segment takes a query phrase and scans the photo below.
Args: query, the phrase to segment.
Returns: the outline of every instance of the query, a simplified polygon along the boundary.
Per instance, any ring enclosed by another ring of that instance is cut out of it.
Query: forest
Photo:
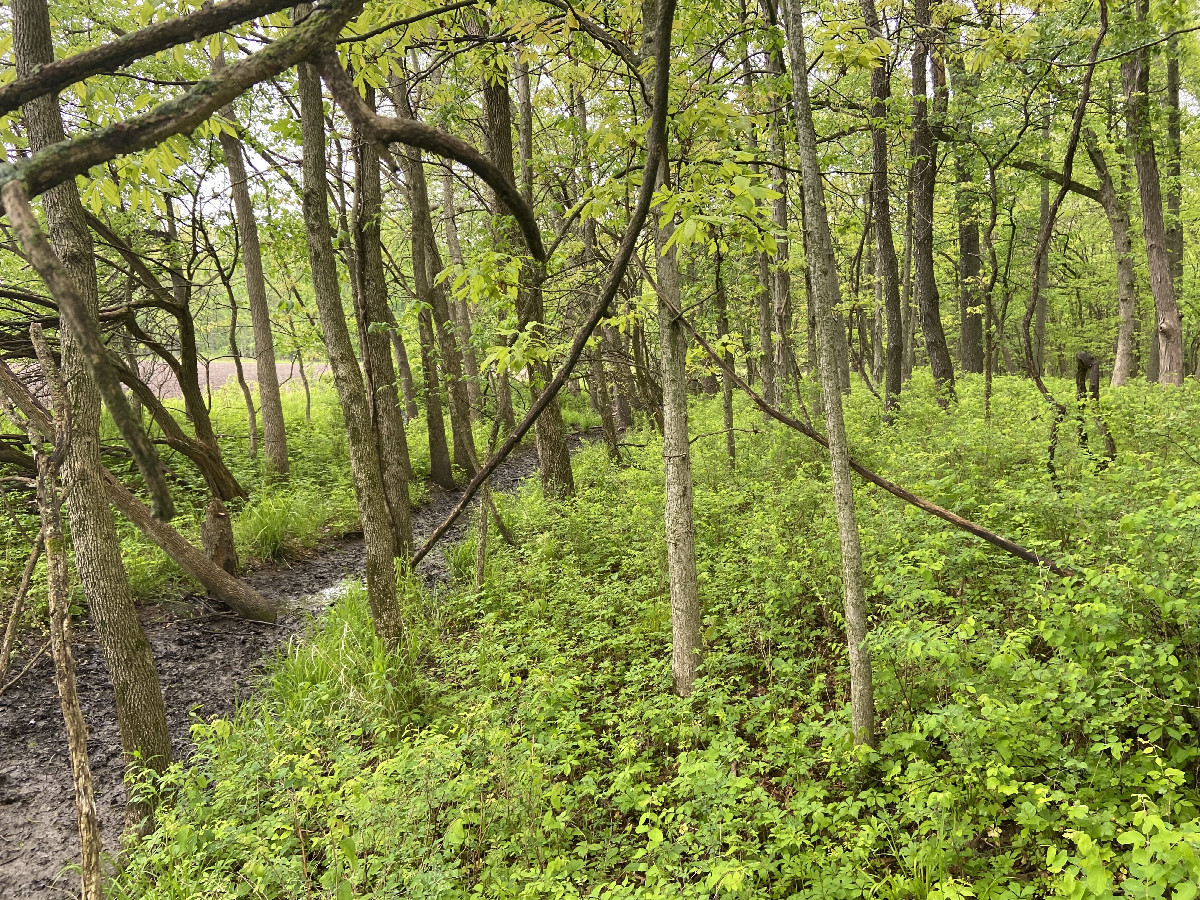
[[[780,898],[1193,900],[1200,891],[1200,104],[1200,10],[1184,0],[888,0],[291,0],[3,0],[0,28],[0,897],[19,899]]]

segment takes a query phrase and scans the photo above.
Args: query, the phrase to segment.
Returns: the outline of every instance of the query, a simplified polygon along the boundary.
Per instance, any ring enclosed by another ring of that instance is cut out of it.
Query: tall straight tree
[[[80,340],[69,327],[60,330],[62,376],[67,386],[67,405],[70,411],[68,447],[61,474],[69,489],[67,502],[74,557],[113,686],[122,747],[127,767],[143,766],[162,772],[170,762],[171,746],[160,683],[149,644],[140,621],[122,561],[118,536],[103,482],[99,436],[101,405],[98,389],[84,364]],[[75,180],[70,178],[42,195],[50,240],[85,301],[89,327],[99,332],[99,301],[94,248]],[[54,59],[49,10],[45,0],[12,0],[13,45],[18,77],[27,77]],[[32,150],[36,151],[66,139],[57,96],[49,93],[24,105],[23,118]],[[145,801],[128,803],[126,820],[130,825],[143,821],[151,810]]]
[[[324,338],[347,433],[352,478],[364,535],[367,592],[376,634],[391,650],[399,647],[404,636],[404,625],[397,599],[395,545],[383,483],[379,456],[371,427],[364,381],[355,356],[343,306],[332,238],[327,195],[327,166],[324,115],[320,76],[310,63],[301,63],[298,73],[303,155],[303,212],[313,289],[318,308]],[[298,21],[308,16],[311,6],[303,4],[295,7]]]
[[[691,695],[701,657],[701,612],[694,540],[692,481],[688,424],[686,361],[687,357],[687,333],[672,310],[682,309],[677,247],[671,240],[676,225],[669,218],[654,230],[662,379],[663,449],[665,476],[664,510],[672,629],[672,670],[675,692],[681,696]],[[655,53],[660,5],[670,0],[644,0],[642,9],[644,26],[643,51],[645,60],[655,66],[670,65],[670,59],[657,59]],[[659,161],[656,189],[663,190],[669,178],[666,153]],[[659,210],[651,209],[651,216],[661,217]]]
[[[1126,123],[1134,161],[1142,210],[1143,230],[1152,294],[1154,298],[1156,327],[1158,342],[1158,381],[1181,386],[1184,375],[1182,323],[1173,282],[1159,171],[1150,114],[1150,68],[1148,51],[1141,47],[1122,59],[1121,69],[1126,95]],[[1149,11],[1149,0],[1135,0],[1137,22],[1146,22]]]
[[[798,146],[805,203],[805,244],[817,307],[819,364],[841,551],[845,616],[850,666],[852,721],[855,743],[875,746],[873,681],[871,655],[865,644],[868,631],[868,616],[863,578],[861,541],[856,518],[848,444],[845,429],[834,334],[836,326],[834,311],[840,303],[840,289],[819,161],[807,79],[798,79],[796,101]],[[785,14],[791,22],[789,30],[800,72],[807,72],[803,24],[799,0],[785,0]]]
[[[269,466],[281,476],[289,472],[287,442],[276,363],[274,339],[266,290],[257,220],[250,193],[243,144],[236,136],[223,128],[220,132],[220,141],[230,182],[241,245],[248,303],[251,314],[255,346],[256,371],[263,424],[264,452]],[[225,118],[236,124],[235,110],[230,105],[221,112]],[[214,71],[223,68],[223,59],[219,54],[213,61]]]
[[[896,406],[902,387],[903,332],[898,261],[893,238],[889,190],[888,144],[886,121],[891,95],[890,75],[887,59],[880,57],[871,72],[871,95],[872,177],[871,198],[876,244],[876,272],[882,288],[887,334],[884,387],[884,410],[889,412]],[[877,41],[884,38],[874,0],[859,0],[869,36]],[[795,73],[796,62],[793,58],[792,67]]]
[[[936,143],[930,117],[927,82],[932,51],[932,27],[928,0],[914,0],[913,9],[915,32],[912,63],[913,123],[912,153],[913,227],[913,251],[915,288],[923,336],[933,375],[942,395],[942,403],[955,392],[953,364],[948,349],[941,319],[940,302],[934,268],[934,205],[936,181]]]

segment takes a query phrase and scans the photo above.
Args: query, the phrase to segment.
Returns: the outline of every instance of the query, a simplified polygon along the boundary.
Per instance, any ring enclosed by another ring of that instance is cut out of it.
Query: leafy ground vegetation
[[[963,379],[957,408],[940,410],[929,377],[917,378],[893,426],[883,426],[877,403],[857,391],[847,416],[851,449],[874,469],[1035,548],[1052,548],[1083,577],[1074,583],[1022,564],[878,492],[859,491],[880,736],[877,750],[854,745],[850,725],[837,543],[826,461],[814,445],[738,406],[737,469],[727,468],[719,401],[693,401],[696,544],[703,609],[704,662],[691,697],[672,694],[660,436],[651,431],[627,431],[621,466],[594,444],[575,456],[576,496],[549,504],[534,483],[501,503],[521,547],[489,543],[486,582],[473,590],[474,533],[449,554],[456,582],[432,594],[401,578],[408,639],[400,652],[388,652],[374,635],[364,591],[355,588],[274,661],[258,695],[231,720],[195,725],[199,759],[149,787],[167,798],[155,833],[134,850],[111,890],[120,897],[914,897],[1195,897],[1200,860],[1197,576],[1200,554],[1200,392],[1193,383],[1166,396],[1152,386],[1133,385],[1107,395],[1106,414],[1121,453],[1107,468],[1064,439],[1058,493],[1045,473],[1046,405],[1027,382],[1001,378],[986,421],[980,379]]]

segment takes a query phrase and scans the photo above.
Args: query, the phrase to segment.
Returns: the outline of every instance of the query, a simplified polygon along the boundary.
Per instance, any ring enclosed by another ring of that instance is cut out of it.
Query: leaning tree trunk
[[[1136,171],[1142,210],[1143,226],[1151,288],[1154,299],[1158,341],[1158,380],[1162,383],[1179,385],[1183,383],[1184,369],[1182,323],[1172,280],[1171,261],[1168,249],[1159,172],[1151,124],[1149,101],[1150,77],[1148,52],[1143,48],[1125,57],[1121,66],[1126,95],[1126,120]],[[1137,0],[1137,20],[1144,21],[1148,13],[1149,0]]]
[[[145,766],[161,773],[170,762],[171,746],[160,684],[148,640],[143,632],[121,558],[120,543],[102,481],[99,445],[100,397],[95,383],[85,367],[80,341],[70,328],[60,330],[62,376],[66,383],[70,421],[69,448],[63,463],[63,481],[68,493],[68,513],[76,566],[112,681],[123,750],[127,767]],[[91,328],[98,332],[98,290],[94,251],[75,181],[71,178],[42,195],[50,239],[84,301]],[[49,13],[45,0],[15,0],[11,4],[14,48],[18,77],[25,77],[54,59]],[[32,151],[66,140],[56,96],[48,95],[29,102],[22,111]],[[146,801],[128,803],[126,820],[133,825],[145,819],[153,810]]]
[[[1085,145],[1100,184],[1100,199],[1110,226],[1117,267],[1118,309],[1118,328],[1115,357],[1111,383],[1114,387],[1124,385],[1133,374],[1135,363],[1136,303],[1137,298],[1128,204],[1118,193],[1103,153],[1094,134],[1088,128],[1084,133]]]
[[[317,302],[324,337],[347,432],[352,477],[364,534],[366,583],[375,632],[389,649],[398,650],[404,636],[404,624],[397,598],[395,548],[376,444],[371,431],[364,381],[355,356],[342,302],[333,246],[327,197],[327,163],[320,77],[310,63],[299,65],[298,81],[300,98],[303,154],[303,211],[308,247],[313,290]],[[307,14],[306,4],[297,7],[297,14]]]
[[[915,40],[912,61],[913,123],[912,149],[913,165],[912,177],[914,202],[913,245],[915,285],[922,330],[933,376],[938,386],[942,404],[955,395],[954,372],[941,320],[939,295],[935,279],[933,243],[934,237],[934,206],[936,179],[936,143],[931,125],[927,89],[927,72],[931,54],[931,24],[928,0],[914,0]]]
[[[834,311],[840,301],[840,291],[819,163],[807,79],[797,81],[797,134],[806,212],[806,248],[818,310],[818,349],[835,501],[841,548],[845,614],[850,665],[852,722],[855,743],[875,746],[872,664],[869,649],[864,646],[868,634],[867,609],[863,579],[861,546],[855,511],[848,445],[845,430],[834,340]],[[791,22],[790,37],[797,45],[799,71],[806,72],[803,26],[798,0],[786,0],[785,12]]]
[[[257,222],[250,194],[243,148],[240,139],[227,131],[221,130],[220,140],[229,176],[239,234],[241,239],[243,268],[254,334],[256,368],[263,425],[264,454],[270,467],[282,476],[289,471],[286,434],[276,364],[274,341],[267,297]],[[226,118],[236,122],[231,105],[222,112]],[[218,69],[222,63],[219,56],[213,67]]]

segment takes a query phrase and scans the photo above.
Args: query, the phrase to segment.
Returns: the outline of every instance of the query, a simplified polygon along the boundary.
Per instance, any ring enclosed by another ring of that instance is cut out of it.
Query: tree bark
[[[242,251],[242,261],[254,336],[256,369],[263,426],[264,455],[269,465],[276,473],[287,476],[289,470],[286,433],[277,372],[274,340],[266,291],[261,249],[256,217],[250,193],[243,148],[240,139],[227,131],[221,130],[220,140],[230,181]],[[231,121],[236,122],[234,109],[229,105],[221,114]],[[219,56],[214,62],[214,71],[223,68],[223,61]]]
[[[954,371],[941,320],[940,303],[935,277],[933,244],[934,234],[934,199],[936,183],[936,142],[931,125],[927,89],[928,66],[931,55],[931,20],[928,0],[914,0],[915,41],[912,62],[913,120],[912,158],[913,162],[912,176],[914,213],[913,250],[916,295],[922,330],[933,376],[939,390],[939,400],[943,405],[955,395]]]
[[[835,502],[841,549],[845,615],[850,664],[852,721],[855,743],[875,746],[872,667],[870,651],[864,646],[868,631],[860,536],[856,519],[848,444],[846,438],[834,340],[835,321],[833,313],[840,301],[840,291],[819,163],[807,79],[800,79],[797,94],[797,134],[806,212],[806,248],[818,311],[818,336],[819,358]],[[785,0],[785,12],[792,24],[790,30],[799,58],[801,72],[806,72],[803,24],[798,0]]]
[[[451,299],[451,312],[456,328],[458,344],[462,352],[464,373],[472,423],[477,421],[482,414],[481,378],[478,360],[472,340],[472,320],[471,313],[465,298]],[[454,200],[453,177],[449,172],[443,176],[443,217],[445,226],[448,252],[452,265],[463,266],[464,261],[458,233]]]
[[[888,141],[885,123],[891,96],[890,73],[883,61],[872,70],[871,81],[872,100],[871,117],[872,157],[872,216],[874,221],[876,245],[876,274],[881,283],[886,323],[887,341],[884,384],[885,414],[896,407],[902,387],[904,346],[899,267],[893,238],[889,191]],[[873,39],[883,38],[883,33],[874,0],[859,0],[869,36]],[[795,74],[797,64],[793,59],[792,68]]]
[[[1149,99],[1150,82],[1149,59],[1146,49],[1139,49],[1123,59],[1121,67],[1126,96],[1126,121],[1137,175],[1151,288],[1154,299],[1158,350],[1158,379],[1161,383],[1182,385],[1184,372],[1182,324],[1173,283],[1158,165],[1151,123]],[[1136,0],[1138,22],[1147,19],[1149,0]]]
[[[356,181],[354,219],[355,260],[359,271],[360,295],[365,329],[360,342],[371,377],[367,381],[373,392],[369,406],[376,435],[384,495],[392,527],[394,556],[408,558],[413,545],[409,490],[410,461],[405,426],[397,390],[388,323],[391,318],[382,256],[381,233],[382,209],[379,154],[375,145],[356,131],[354,146]],[[374,107],[374,91],[368,91],[367,104]]]
[[[75,562],[113,685],[123,752],[127,767],[145,766],[161,773],[170,762],[171,746],[161,688],[148,640],[143,632],[125,572],[112,512],[105,495],[99,449],[100,396],[83,358],[83,350],[72,328],[60,330],[62,375],[66,385],[70,421],[69,444],[61,475],[69,493],[68,510]],[[88,327],[98,334],[98,292],[94,251],[75,181],[70,179],[45,193],[43,200],[50,240],[83,300]],[[19,77],[27,77],[54,59],[49,13],[45,0],[12,0],[14,50]],[[25,105],[23,114],[32,149],[36,150],[66,140],[56,95],[46,95]],[[144,801],[127,804],[127,822],[132,825],[148,817],[152,810]]]
[[[674,311],[682,308],[676,245],[667,246],[676,225],[670,220],[655,227],[655,265],[662,369],[663,449],[665,476],[664,512],[672,630],[672,670],[675,693],[685,697],[691,695],[702,655],[701,610],[695,552],[686,370],[687,334]],[[655,66],[670,66],[670,58],[657,58],[653,50],[657,44],[656,25],[646,24],[643,37],[644,59]],[[656,23],[659,0],[646,0],[643,9],[643,23]],[[656,181],[658,190],[668,183],[669,171],[665,156],[658,164]],[[662,216],[656,208],[650,215]]]
[[[301,63],[298,72],[303,148],[303,209],[313,288],[347,433],[352,476],[364,534],[366,584],[375,632],[389,650],[400,648],[405,631],[396,591],[395,544],[382,481],[380,460],[370,428],[367,400],[362,375],[354,354],[341,297],[333,247],[326,191],[327,169],[324,119],[319,76],[311,64]],[[306,4],[296,6],[297,15],[307,14]]]
[[[430,455],[431,481],[448,490],[452,490],[455,486],[450,459],[450,453],[446,438],[440,383],[437,361],[437,344],[431,312],[426,308],[419,312],[420,347],[425,397],[427,434]],[[413,240],[414,271],[425,271],[424,258],[424,241]],[[418,252],[422,255],[417,259]]]
[[[1117,269],[1118,307],[1118,328],[1114,366],[1110,383],[1115,387],[1124,385],[1133,374],[1135,366],[1136,304],[1137,298],[1128,204],[1118,193],[1103,153],[1094,133],[1088,128],[1084,133],[1085,145],[1099,181],[1101,202],[1110,226]]]

